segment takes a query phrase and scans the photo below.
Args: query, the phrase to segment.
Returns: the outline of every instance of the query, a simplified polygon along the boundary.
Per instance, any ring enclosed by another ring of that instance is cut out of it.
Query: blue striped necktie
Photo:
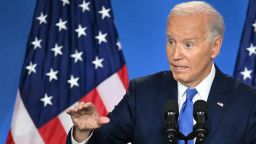
[[[186,91],[186,100],[183,104],[180,112],[179,121],[179,131],[185,135],[186,136],[193,131],[193,100],[192,102],[193,97],[197,94],[197,90],[194,88],[188,88]],[[193,140],[189,140],[191,141],[188,141],[188,144],[193,144]],[[180,139],[179,144],[184,144],[184,141],[181,141]]]

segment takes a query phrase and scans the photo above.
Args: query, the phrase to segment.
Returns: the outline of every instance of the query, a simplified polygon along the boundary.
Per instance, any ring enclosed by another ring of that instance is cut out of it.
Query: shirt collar
[[[195,87],[199,95],[200,99],[207,101],[210,90],[213,80],[215,76],[216,70],[213,62],[212,66],[211,71],[208,76]],[[185,91],[189,88],[188,87],[179,82],[178,83],[178,97],[181,98],[181,97],[186,95],[184,95]]]

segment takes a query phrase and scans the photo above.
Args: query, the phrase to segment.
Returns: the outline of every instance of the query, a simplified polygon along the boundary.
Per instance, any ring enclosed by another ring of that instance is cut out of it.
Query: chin
[[[177,81],[186,81],[186,79],[183,75],[179,75],[173,74],[173,78]]]
[[[177,73],[179,74],[175,73],[173,73],[173,77],[175,80],[183,83],[184,82],[188,82],[189,80],[188,75],[186,74]]]

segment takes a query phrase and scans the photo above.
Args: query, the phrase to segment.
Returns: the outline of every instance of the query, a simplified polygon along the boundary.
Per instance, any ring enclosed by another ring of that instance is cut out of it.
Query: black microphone
[[[194,118],[196,122],[196,124],[193,129],[195,137],[196,137],[196,144],[202,144],[207,136],[208,134],[208,129],[206,124],[207,116],[207,105],[206,101],[200,100],[199,100],[194,103],[193,114]]]
[[[179,114],[178,109],[178,104],[176,100],[171,100],[173,99],[166,101],[165,110],[166,127],[166,129],[167,139],[169,144],[177,144],[178,134],[179,134],[178,127],[178,118]]]

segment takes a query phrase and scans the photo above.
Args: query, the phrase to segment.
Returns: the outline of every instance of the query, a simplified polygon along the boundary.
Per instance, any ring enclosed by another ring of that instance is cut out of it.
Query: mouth
[[[183,66],[171,64],[171,67],[172,71],[177,72],[183,72],[189,69],[188,68],[187,66]]]

